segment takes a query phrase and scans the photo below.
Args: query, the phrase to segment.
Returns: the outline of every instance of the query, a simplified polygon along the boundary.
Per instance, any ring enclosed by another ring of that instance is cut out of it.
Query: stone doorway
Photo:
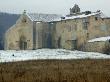
[[[27,48],[27,44],[26,37],[25,36],[21,36],[20,38],[19,45],[20,50],[26,50]]]
[[[61,37],[59,37],[58,40],[58,48],[61,48]]]

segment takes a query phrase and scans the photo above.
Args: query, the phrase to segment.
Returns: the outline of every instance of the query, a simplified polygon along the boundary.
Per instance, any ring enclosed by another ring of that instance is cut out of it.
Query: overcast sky
[[[63,14],[68,14],[69,12],[69,10],[75,3],[78,4],[81,9],[81,11],[90,10],[92,11],[101,10],[106,14],[104,15],[110,16],[110,0],[0,0],[0,11],[14,13],[21,13],[24,11],[22,10],[27,10],[27,12],[43,13],[48,13]]]

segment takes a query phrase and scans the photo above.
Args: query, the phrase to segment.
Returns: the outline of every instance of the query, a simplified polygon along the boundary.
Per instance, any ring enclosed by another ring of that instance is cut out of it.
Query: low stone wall
[[[110,49],[110,44],[107,40],[106,42],[101,41],[99,42],[89,42],[84,46],[83,51],[91,52],[95,52],[106,53],[106,52],[108,49],[109,47]]]

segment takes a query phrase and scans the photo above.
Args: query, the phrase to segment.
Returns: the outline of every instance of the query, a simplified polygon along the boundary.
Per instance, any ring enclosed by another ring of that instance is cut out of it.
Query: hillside
[[[14,24],[15,24],[20,15],[16,14],[12,14],[1,12],[0,13],[0,49],[3,49],[3,37],[6,31]]]

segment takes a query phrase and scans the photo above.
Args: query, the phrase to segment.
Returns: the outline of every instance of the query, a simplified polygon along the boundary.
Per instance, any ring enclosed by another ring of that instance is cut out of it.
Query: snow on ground
[[[109,59],[110,57],[109,55],[99,53],[89,52],[75,51],[66,50],[62,49],[39,49],[37,50],[33,50],[19,51],[12,50],[4,51],[0,51],[0,62],[7,62],[20,61],[31,60],[46,59]]]
[[[106,36],[108,37],[101,37],[90,40],[87,42],[94,42],[105,41],[110,40],[110,36]]]

